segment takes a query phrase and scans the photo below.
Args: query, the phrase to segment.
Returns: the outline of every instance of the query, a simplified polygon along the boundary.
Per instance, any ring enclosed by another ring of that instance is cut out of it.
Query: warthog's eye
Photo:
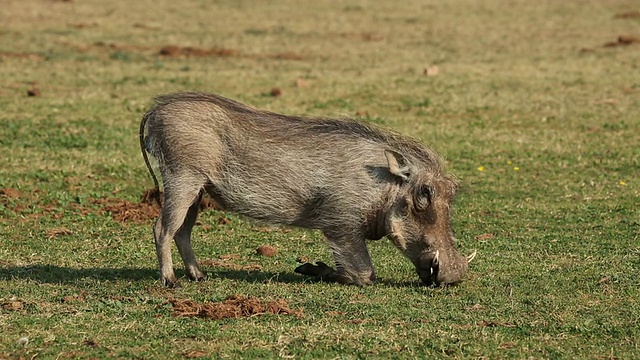
[[[432,202],[434,196],[434,192],[433,188],[427,185],[423,185],[416,194],[414,200],[415,206],[418,211],[423,211],[427,209]]]

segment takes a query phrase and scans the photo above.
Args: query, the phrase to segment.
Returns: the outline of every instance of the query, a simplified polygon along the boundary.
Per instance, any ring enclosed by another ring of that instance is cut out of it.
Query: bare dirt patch
[[[158,50],[157,54],[165,57],[176,58],[218,57],[236,57],[260,59],[293,60],[304,60],[305,56],[291,52],[285,52],[270,54],[242,54],[239,50],[227,48],[201,48],[189,46],[167,45],[162,47]]]
[[[92,44],[80,44],[61,41],[60,44],[80,52],[85,53],[93,50],[106,51],[127,52],[150,56],[148,55],[160,56],[166,58],[195,58],[218,57],[230,57],[254,59],[295,60],[297,61],[306,59],[306,56],[293,52],[283,52],[267,54],[248,54],[236,49],[217,47],[205,48],[190,46],[173,45],[151,46],[111,43],[99,41]],[[29,57],[34,54],[0,53],[0,58],[5,57]]]
[[[99,205],[102,207],[104,213],[109,213],[114,220],[121,222],[140,222],[155,218],[158,216],[160,208],[156,204],[140,203],[134,203],[121,199],[113,198],[111,199],[93,199],[92,203]]]
[[[149,189],[144,192],[139,203],[133,203],[123,199],[114,198],[98,199],[92,199],[92,203],[102,206],[104,212],[110,213],[113,219],[120,222],[142,222],[154,219],[158,216],[164,200],[164,194],[157,189]],[[200,202],[200,210],[211,209],[222,210],[221,206],[208,196],[203,196]]]
[[[69,235],[73,234],[73,231],[65,227],[59,227],[57,228],[53,228],[49,229],[46,231],[46,235],[47,239],[51,239],[58,236],[62,236]]]
[[[515,324],[490,320],[484,320],[476,324],[479,326],[484,327],[504,327],[513,328],[517,327]]]
[[[629,12],[624,12],[616,14],[614,17],[614,18],[619,19],[640,19],[640,11],[627,11]]]
[[[225,48],[214,48],[206,49],[194,47],[186,46],[188,47],[183,47],[175,45],[168,45],[161,47],[157,54],[168,57],[184,57],[188,58],[193,57],[211,57],[209,56],[224,57],[237,56],[240,54],[237,50]]]
[[[0,307],[5,310],[10,311],[18,311],[24,309],[26,303],[21,300],[13,299],[0,303]]]
[[[17,189],[9,188],[0,188],[0,203],[10,210],[21,216],[22,221],[36,220],[44,216],[49,216],[53,218],[61,218],[65,210],[70,210],[83,215],[93,214],[104,215],[109,215],[118,222],[131,222],[138,223],[157,218],[159,214],[164,198],[163,193],[155,189],[146,190],[143,194],[139,203],[131,202],[127,200],[118,198],[89,198],[86,202],[94,206],[87,206],[86,204],[70,203],[66,205],[61,205],[54,199],[50,204],[41,199],[42,191],[36,190],[31,193],[24,193]],[[207,195],[200,200],[200,210],[211,209],[222,210],[222,207]],[[53,228],[46,231],[46,236],[50,239],[57,236],[69,235],[73,232],[66,228]]]
[[[612,47],[627,46],[635,44],[640,44],[640,38],[638,37],[626,35],[619,35],[616,41],[608,42],[603,45],[603,47]]]
[[[85,300],[84,296],[76,294],[72,295],[67,295],[61,298],[60,301],[62,303],[68,303],[66,304],[73,303],[81,303],[85,302]]]
[[[474,237],[475,240],[480,240],[480,241],[492,239],[495,237],[494,234],[489,233],[485,233],[483,234],[482,234],[475,236]]]
[[[147,51],[153,49],[152,47],[126,44],[107,43],[100,41],[93,43],[93,47],[100,48],[104,48],[117,51],[127,51],[136,52]]]
[[[0,59],[7,58],[21,59],[25,59],[35,61],[44,61],[45,59],[46,58],[38,54],[32,53],[7,52],[0,52]]]
[[[360,41],[367,42],[375,42],[384,40],[384,36],[373,32],[343,32],[341,33],[329,33],[329,36],[334,36],[350,40]]]
[[[231,318],[240,318],[266,314],[303,316],[302,310],[297,310],[291,309],[288,303],[284,300],[265,301],[255,298],[238,295],[232,295],[220,302],[209,302],[199,303],[191,300],[175,299],[167,300],[173,307],[172,315],[176,317],[196,317],[215,320]]]
[[[16,199],[21,198],[22,194],[19,189],[7,188],[1,188],[0,191],[0,197],[4,197],[10,199]]]

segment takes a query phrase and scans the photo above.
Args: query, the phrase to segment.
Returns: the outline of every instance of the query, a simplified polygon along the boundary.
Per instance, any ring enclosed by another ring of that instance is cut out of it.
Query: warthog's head
[[[393,151],[385,151],[390,173],[396,177],[399,188],[387,220],[387,232],[390,239],[413,263],[422,282],[427,285],[454,284],[461,282],[468,268],[468,264],[475,256],[475,252],[466,258],[457,252],[450,222],[450,208],[457,185],[456,181],[449,175],[441,171],[439,166],[435,169],[424,169],[411,163],[402,155]]]

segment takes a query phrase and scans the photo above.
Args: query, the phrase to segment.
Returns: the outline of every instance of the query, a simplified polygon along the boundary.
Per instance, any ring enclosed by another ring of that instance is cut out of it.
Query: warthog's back
[[[169,173],[175,174],[186,170],[204,175],[212,191],[228,209],[257,219],[322,229],[340,224],[359,222],[385,197],[384,192],[393,181],[388,173],[384,150],[391,149],[402,153],[436,173],[443,171],[438,156],[418,142],[404,136],[352,120],[287,116],[252,108],[223,97],[210,94],[186,93],[165,96],[157,99],[158,104],[146,113],[149,151],[158,159],[165,182]]]

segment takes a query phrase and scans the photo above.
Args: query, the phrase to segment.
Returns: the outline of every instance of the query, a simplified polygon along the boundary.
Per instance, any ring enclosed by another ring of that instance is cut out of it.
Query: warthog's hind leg
[[[196,199],[196,200],[188,209],[187,214],[183,223],[177,234],[175,236],[175,241],[184,264],[186,273],[191,280],[198,281],[204,280],[205,274],[200,269],[197,263],[191,244],[191,235],[193,227],[196,221],[199,209],[201,194]]]
[[[197,215],[197,201],[204,183],[192,178],[182,176],[178,181],[166,182],[164,190],[165,200],[159,217],[154,226],[154,236],[162,283],[170,288],[176,285],[177,279],[174,273],[171,255],[171,243],[174,237],[186,266],[189,277],[201,278],[203,275],[197,267],[190,242],[185,240],[190,237],[191,229]],[[194,210],[190,210],[193,206]]]

